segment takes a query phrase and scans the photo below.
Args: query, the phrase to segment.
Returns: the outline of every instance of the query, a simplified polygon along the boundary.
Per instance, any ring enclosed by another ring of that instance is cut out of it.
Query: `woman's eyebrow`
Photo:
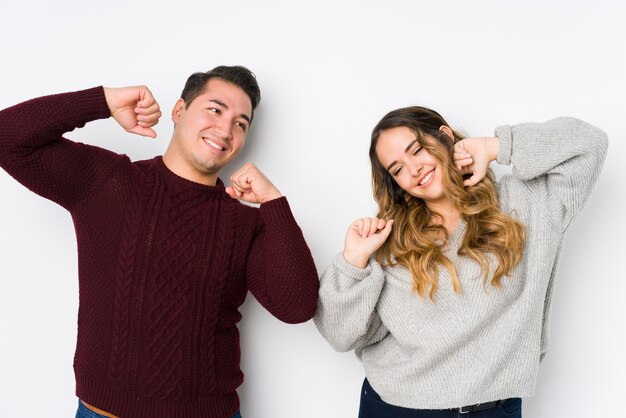
[[[410,149],[418,140],[416,138],[415,140],[410,143],[409,143],[404,152],[407,153],[408,153]],[[387,168],[388,172],[397,162],[397,161],[393,161]]]

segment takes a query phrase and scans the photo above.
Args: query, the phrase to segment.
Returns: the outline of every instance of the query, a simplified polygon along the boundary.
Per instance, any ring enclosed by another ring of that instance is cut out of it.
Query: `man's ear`
[[[176,124],[179,122],[181,113],[185,108],[185,101],[181,98],[179,98],[175,104],[172,110],[171,117],[173,122]]]
[[[452,129],[450,127],[443,125],[438,129],[448,135],[453,141],[454,139],[454,137]]]

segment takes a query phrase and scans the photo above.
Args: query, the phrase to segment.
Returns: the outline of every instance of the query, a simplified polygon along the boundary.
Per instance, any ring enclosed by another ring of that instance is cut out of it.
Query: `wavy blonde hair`
[[[403,190],[379,161],[375,150],[381,132],[396,127],[408,127],[421,145],[441,161],[442,174],[444,188],[467,226],[458,254],[467,256],[479,263],[483,271],[483,281],[485,286],[492,268],[487,254],[493,255],[497,261],[490,284],[499,288],[501,278],[506,275],[520,262],[525,242],[525,231],[522,223],[513,219],[501,210],[495,189],[493,173],[489,170],[487,176],[474,186],[464,187],[462,175],[454,168],[453,151],[454,144],[463,139],[462,135],[452,129],[453,138],[440,130],[441,126],[450,126],[439,113],[423,107],[413,106],[392,111],[383,117],[373,130],[369,153],[372,170],[373,195],[379,207],[378,218],[395,220],[390,236],[376,254],[377,260],[385,265],[400,264],[409,269],[413,275],[414,289],[420,297],[428,296],[433,301],[438,285],[438,276],[440,264],[449,271],[455,293],[461,293],[461,286],[454,264],[442,253],[448,241],[448,233],[441,223],[442,215],[430,210],[424,201]],[[427,136],[435,140],[426,140]]]

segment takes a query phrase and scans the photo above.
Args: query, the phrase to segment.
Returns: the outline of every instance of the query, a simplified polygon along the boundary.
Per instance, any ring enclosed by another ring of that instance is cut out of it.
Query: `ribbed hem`
[[[152,398],[139,397],[119,388],[113,388],[92,378],[82,377],[76,375],[76,395],[82,400],[100,409],[122,418],[231,418],[239,408],[239,398],[236,392],[205,397],[196,400],[164,401]]]
[[[334,257],[333,262],[334,266],[342,273],[347,276],[355,280],[362,280],[368,277],[372,274],[373,268],[373,264],[369,260],[367,266],[363,269],[357,267],[346,261],[343,255],[343,252],[340,252]]]
[[[512,145],[512,136],[511,127],[508,125],[504,125],[496,128],[495,130],[495,134],[499,139],[499,152],[497,158],[497,162],[504,165],[509,165],[511,161]]]
[[[103,87],[101,86],[80,91],[80,95],[71,96],[72,104],[76,110],[76,114],[78,117],[86,122],[94,120],[110,118],[111,114],[105,96]]]
[[[293,215],[286,197],[282,196],[282,197],[275,199],[269,201],[260,205],[260,211],[263,221],[266,225],[277,224],[283,225],[286,224],[297,224]]]

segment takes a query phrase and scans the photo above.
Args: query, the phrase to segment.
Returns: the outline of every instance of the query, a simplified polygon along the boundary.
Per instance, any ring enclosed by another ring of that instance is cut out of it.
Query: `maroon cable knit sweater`
[[[39,98],[0,111],[0,166],[29,189],[65,207],[72,214],[78,245],[80,303],[78,317],[78,338],[74,364],[77,396],[90,404],[123,418],[230,418],[240,406],[236,388],[243,382],[237,324],[241,317],[238,310],[249,290],[268,311],[286,323],[299,323],[311,319],[317,307],[318,278],[313,259],[284,197],[262,204],[259,209],[246,206],[226,195],[222,181],[213,187],[191,182],[170,172],[160,157],[132,163],[126,156],[65,139],[61,135],[94,120],[111,116],[101,87]]]

